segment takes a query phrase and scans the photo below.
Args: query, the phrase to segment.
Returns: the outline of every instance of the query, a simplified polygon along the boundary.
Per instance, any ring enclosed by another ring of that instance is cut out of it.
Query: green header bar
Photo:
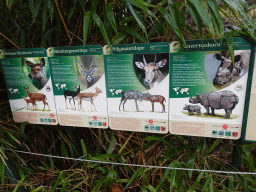
[[[200,51],[215,51],[228,50],[228,45],[226,39],[223,39],[222,44],[219,39],[209,39],[207,40],[196,40],[186,41],[186,44],[183,51],[185,52]],[[247,50],[251,49],[251,42],[243,38],[239,37],[234,37],[236,38],[233,38],[234,49],[237,50],[244,49],[242,50]]]
[[[132,44],[116,45],[112,45],[112,54],[132,54],[149,53],[165,53],[169,52],[169,44],[166,42],[162,42],[160,43],[154,43],[136,44]],[[105,55],[111,54],[111,50],[110,47],[106,46],[105,47]]]
[[[14,49],[0,50],[1,57],[0,57],[1,59],[6,58],[13,58],[30,57],[44,57],[48,56],[46,54],[46,50],[43,48],[26,48],[22,49]]]
[[[88,46],[80,46],[62,47],[51,47],[47,49],[47,53],[48,57],[61,56],[70,56],[87,55],[99,55],[103,54],[102,47],[99,45],[92,45]]]

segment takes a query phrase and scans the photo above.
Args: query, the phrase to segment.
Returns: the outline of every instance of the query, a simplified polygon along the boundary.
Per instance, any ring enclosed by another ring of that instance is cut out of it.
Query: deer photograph
[[[150,101],[152,105],[152,112],[154,112],[154,104],[155,102],[159,102],[162,106],[162,113],[166,112],[165,111],[165,107],[164,102],[166,101],[165,97],[164,97],[160,95],[151,95],[151,94],[147,92],[148,93],[142,93],[142,100]]]
[[[46,101],[47,98],[45,97],[47,96],[41,93],[30,93],[29,88],[30,87],[24,87],[25,90],[33,105],[33,110],[35,110],[35,106],[37,106],[35,102],[37,102],[42,101],[44,105],[43,111],[44,109],[45,111],[45,105],[47,105],[49,110],[50,110],[48,103]]]
[[[27,109],[28,111],[29,107],[30,102],[31,103],[33,108],[34,108],[34,104],[36,107],[37,108],[38,108],[36,102],[35,104],[35,100],[29,99],[25,99],[27,98],[23,96],[23,98],[27,104],[26,110]],[[32,109],[32,108],[31,107],[31,109]]]
[[[91,112],[92,110],[92,104],[94,107],[95,112],[97,112],[95,106],[94,102],[93,101],[98,95],[98,94],[103,92],[98,88],[96,87],[95,89],[97,90],[93,93],[91,92],[87,92],[79,93],[77,96],[77,97],[79,100],[80,111],[82,108],[83,112],[84,110],[82,106],[82,102],[83,100],[88,101],[92,102],[91,103]],[[79,108],[78,109],[79,111]]]
[[[65,100],[66,105],[67,110],[68,109],[67,105],[67,101],[66,100],[69,99],[69,102],[72,108],[73,108],[71,102],[72,99],[74,103],[74,108],[76,111],[75,102],[75,96],[76,98],[79,93],[80,93],[81,89],[79,84],[78,86],[73,87],[70,89],[75,88],[77,89],[74,91],[66,90],[63,92]]]
[[[39,85],[41,89],[45,86],[48,80],[47,79],[46,74],[44,70],[45,64],[45,60],[46,59],[42,58],[40,59],[40,63],[34,63],[30,61],[27,60],[25,61],[28,66],[29,66],[30,70],[29,74],[28,75],[29,78],[38,81]]]
[[[137,76],[141,83],[149,87],[150,89],[158,85],[165,77],[168,74],[169,70],[169,54],[142,54],[144,55],[138,54],[140,55],[134,55],[134,66],[135,72]]]
[[[82,85],[86,85],[85,87],[89,88],[95,84],[101,77],[101,75],[97,67],[96,66],[96,61],[95,56],[80,56],[81,60],[78,59],[76,60],[79,65],[81,69],[78,70],[80,74],[77,75],[80,75],[80,81],[84,84]],[[103,62],[102,64],[102,70],[103,68]]]

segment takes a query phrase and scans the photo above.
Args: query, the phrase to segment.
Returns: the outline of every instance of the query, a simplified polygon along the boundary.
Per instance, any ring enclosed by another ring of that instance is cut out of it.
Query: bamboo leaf
[[[135,19],[139,25],[141,29],[142,29],[145,34],[147,39],[148,39],[148,37],[146,29],[144,25],[137,15],[135,11],[131,5],[130,3],[126,2],[127,6],[131,12]]]
[[[242,148],[245,153],[246,156],[248,161],[250,170],[252,170],[252,172],[255,172],[255,165],[254,160],[252,156],[250,151],[247,149],[243,147],[244,148]]]
[[[107,14],[107,17],[114,31],[117,33],[117,30],[116,23],[113,10],[111,6],[111,3],[107,3],[105,6]]]
[[[91,11],[87,11],[84,15],[83,26],[83,45],[87,44],[86,43],[87,38],[89,29],[90,27],[90,21],[91,15]]]
[[[210,154],[218,145],[221,141],[220,139],[217,139],[213,144],[208,150],[206,153],[206,154]]]
[[[100,18],[96,13],[92,12],[93,19],[100,29],[101,33],[103,36],[106,42],[110,47],[111,45],[111,44],[108,37],[104,26]]]
[[[129,27],[125,26],[121,26],[118,28],[122,30],[127,33],[128,33],[133,36],[137,39],[144,43],[148,43],[148,41],[135,30],[134,29],[134,28]]]
[[[228,46],[230,55],[233,65],[234,65],[234,48],[233,39],[232,32],[227,32],[223,33],[225,34],[226,41]]]
[[[132,182],[140,176],[141,176],[143,172],[143,168],[141,166],[133,175],[125,187],[124,190],[128,188]]]
[[[114,151],[116,143],[117,143],[117,139],[116,141],[114,134],[112,133],[109,146],[108,149],[107,154],[110,154]]]

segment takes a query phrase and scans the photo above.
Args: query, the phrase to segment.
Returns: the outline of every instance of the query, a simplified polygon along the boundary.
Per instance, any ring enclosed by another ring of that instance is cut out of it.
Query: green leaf
[[[6,4],[9,10],[10,10],[13,3],[13,0],[6,0]]]
[[[131,12],[135,19],[139,25],[141,29],[142,29],[145,34],[147,39],[148,39],[148,37],[146,29],[142,22],[137,15],[135,11],[131,5],[130,3],[126,2],[127,6]]]
[[[148,43],[148,41],[142,36],[138,33],[136,32],[138,31],[134,30],[134,28],[129,27],[125,26],[121,26],[118,28],[122,30],[127,33],[128,33],[133,36],[137,39],[144,43]]]
[[[98,26],[99,26],[101,33],[103,36],[106,42],[110,47],[111,45],[111,44],[106,32],[105,28],[100,18],[96,13],[92,12],[93,19]]]
[[[204,174],[204,172],[200,172],[200,173],[197,178],[194,184],[193,189],[194,190],[196,191],[196,188],[197,186]]]
[[[194,6],[197,11],[197,14],[199,14],[203,22],[209,33],[209,36],[212,37],[214,36],[213,23],[212,25],[211,19],[208,13],[207,12],[208,9],[203,0],[188,0],[193,3]]]
[[[108,149],[107,154],[110,154],[114,151],[116,143],[117,143],[117,139],[116,141],[114,134],[112,133],[109,146]]]
[[[158,191],[160,190],[160,189],[164,184],[166,180],[168,175],[170,174],[171,170],[172,169],[166,169],[162,177],[162,178],[158,183],[155,189]],[[171,167],[171,165],[174,163],[172,163],[168,166]]]
[[[218,145],[221,141],[220,139],[217,139],[213,144],[208,150],[206,153],[206,154],[210,154]]]
[[[60,181],[62,177],[63,171],[60,171],[55,183],[51,191],[55,191],[57,187],[60,183]]]
[[[124,190],[128,188],[131,183],[140,176],[142,175],[143,171],[144,171],[142,167],[140,167],[133,175],[125,187]]]
[[[234,46],[233,41],[232,32],[227,32],[223,33],[225,34],[226,41],[228,45],[230,55],[233,65],[234,63]]]
[[[244,151],[248,161],[250,170],[253,172],[255,172],[255,165],[254,160],[252,156],[250,151],[247,149],[242,147],[243,151]]]
[[[119,44],[121,41],[127,37],[127,33],[121,32],[120,32],[112,39],[111,44],[114,45]]]
[[[156,7],[156,6],[146,2],[142,0],[125,0],[126,2],[131,4],[139,8],[143,9],[145,7]]]
[[[107,3],[105,6],[107,14],[107,17],[114,31],[117,33],[117,30],[116,23],[113,10],[111,6],[111,3]]]
[[[85,156],[87,155],[87,150],[83,139],[81,139],[81,144],[84,157]]]
[[[48,9],[51,19],[53,19],[54,11],[54,1],[52,0],[48,0],[46,1],[48,4]]]
[[[83,45],[87,44],[86,43],[87,38],[88,34],[88,33],[90,26],[91,11],[87,11],[84,15],[83,26]]]

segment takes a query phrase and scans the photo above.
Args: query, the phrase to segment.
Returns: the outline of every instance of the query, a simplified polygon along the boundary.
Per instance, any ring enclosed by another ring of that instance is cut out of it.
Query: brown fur
[[[38,101],[42,101],[44,103],[44,107],[43,111],[45,109],[45,105],[47,105],[49,110],[50,110],[48,103],[46,101],[46,95],[45,95],[41,93],[30,93],[29,91],[29,87],[26,88],[26,87],[23,88],[26,90],[27,94],[30,98],[31,100]]]
[[[27,105],[27,108],[25,109],[29,109],[29,104],[31,103],[33,105],[33,109],[34,109],[34,105],[35,105],[37,109],[37,103],[36,105],[35,100],[30,99],[26,99],[23,95],[23,99],[26,101]]]
[[[96,87],[96,89],[95,87],[96,91],[95,93],[89,92],[79,93],[77,96],[79,100],[79,105],[81,110],[82,109],[84,111],[82,107],[82,100],[88,98],[89,101],[90,99],[91,103],[91,111],[92,109],[92,103],[93,105],[95,110],[96,112],[96,110],[95,106],[93,102],[93,98],[97,97],[99,93],[103,93],[102,92],[99,88]],[[78,108],[79,110],[79,107]]]

